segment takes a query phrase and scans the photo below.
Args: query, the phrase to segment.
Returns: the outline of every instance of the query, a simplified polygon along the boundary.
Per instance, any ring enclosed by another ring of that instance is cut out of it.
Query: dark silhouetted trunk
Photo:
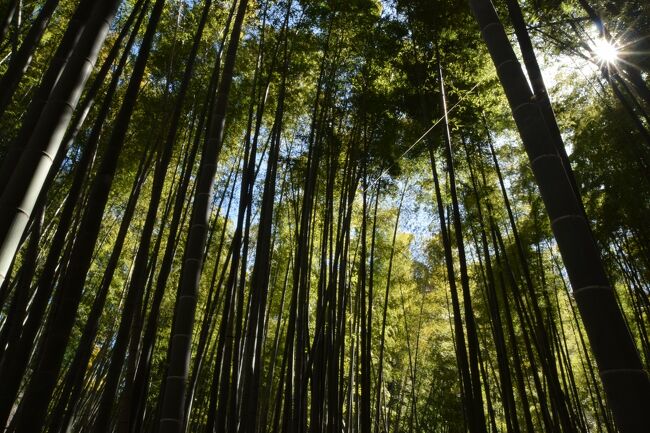
[[[239,40],[248,0],[241,0],[235,19],[214,108],[214,113],[205,141],[192,208],[192,213],[181,274],[178,303],[175,312],[176,317],[170,338],[169,365],[165,380],[165,392],[162,401],[159,430],[165,433],[179,432],[183,426],[186,386],[188,375],[189,360],[196,305],[196,296],[207,232],[208,209],[216,167],[223,140],[224,126],[229,94],[232,81]]]
[[[551,222],[551,226],[564,261],[573,288],[573,292],[585,325],[596,358],[606,394],[618,426],[622,433],[642,431],[650,422],[650,380],[641,363],[639,355],[625,322],[602,264],[598,248],[591,234],[589,223],[585,217],[579,200],[574,191],[569,177],[553,143],[553,139],[546,126],[539,107],[534,101],[522,70],[494,8],[489,0],[470,0],[470,5],[477,20],[509,102]]]
[[[64,132],[71,118],[85,84],[91,72],[109,29],[109,24],[119,4],[119,0],[106,0],[108,1],[96,4],[73,55],[62,73],[47,102],[18,163],[0,198],[0,284],[3,280],[18,248],[36,202],[61,145]]]
[[[6,108],[9,104],[17,88],[20,81],[32,60],[33,55],[60,0],[46,0],[32,24],[19,49],[12,57],[8,68],[0,80],[0,115],[5,112]]]

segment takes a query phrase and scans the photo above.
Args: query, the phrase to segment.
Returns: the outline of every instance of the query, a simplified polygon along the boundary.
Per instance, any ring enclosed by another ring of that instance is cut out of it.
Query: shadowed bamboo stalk
[[[184,414],[186,387],[196,304],[196,297],[204,247],[206,241],[208,209],[218,159],[223,141],[225,118],[241,31],[248,0],[240,0],[230,39],[214,108],[214,114],[205,141],[192,208],[192,213],[181,274],[178,303],[175,314],[179,319],[175,321],[170,340],[169,365],[165,380],[165,391],[162,402],[159,431],[167,433],[180,431],[183,424]]]
[[[622,433],[643,431],[650,423],[650,380],[641,363],[640,357],[626,325],[601,261],[600,254],[564,166],[546,126],[540,108],[534,99],[523,72],[497,14],[490,0],[470,0],[469,4],[477,20],[507,97],[551,222],[551,226],[557,242],[573,288],[573,292],[590,340],[610,407],[614,414],[616,422]]]
[[[65,130],[72,116],[73,110],[80,98],[84,86],[93,68],[100,50],[108,33],[110,23],[119,4],[119,0],[107,0],[96,5],[71,59],[67,64],[48,100],[20,159],[0,199],[0,285],[3,281],[18,248],[36,202],[40,194],[53,162],[59,151]]]

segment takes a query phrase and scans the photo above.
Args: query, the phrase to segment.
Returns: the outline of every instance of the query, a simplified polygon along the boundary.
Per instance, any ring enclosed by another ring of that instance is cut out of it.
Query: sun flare
[[[599,62],[607,64],[611,64],[615,63],[618,59],[619,52],[618,48],[615,43],[604,38],[600,37],[595,40],[593,44],[593,51],[596,57]]]

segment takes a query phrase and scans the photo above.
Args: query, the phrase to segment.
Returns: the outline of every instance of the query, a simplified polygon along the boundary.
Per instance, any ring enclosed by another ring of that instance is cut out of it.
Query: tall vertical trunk
[[[33,346],[34,340],[41,325],[48,301],[54,288],[57,265],[72,223],[74,210],[81,195],[87,172],[94,157],[102,125],[106,118],[118,80],[129,54],[124,54],[113,76],[112,84],[106,92],[105,99],[102,108],[98,114],[92,133],[82,153],[82,157],[75,169],[73,181],[67,196],[50,249],[40,277],[35,285],[35,295],[32,301],[28,316],[21,335],[19,344],[13,347],[0,366],[0,375],[4,384],[0,397],[0,418],[5,419],[13,401],[17,394],[20,381],[27,367],[27,362]],[[130,41],[127,46],[131,45],[137,29],[135,30]]]
[[[466,143],[463,141],[477,208],[477,217],[481,232],[481,247],[483,251],[485,266],[485,284],[489,309],[496,349],[500,383],[503,400],[502,404],[504,409],[506,420],[506,427],[508,432],[519,433],[520,431],[512,385],[511,374],[501,316],[501,309],[496,291],[496,286],[487,237],[480,196],[476,179],[471,165],[470,156]],[[531,425],[528,426],[532,433]]]
[[[157,18],[153,14],[138,54],[125,94],[123,102],[118,114],[100,167],[91,187],[88,200],[92,205],[85,210],[78,232],[79,236],[73,248],[69,268],[62,280],[60,290],[63,295],[61,301],[52,313],[47,326],[52,330],[48,333],[42,350],[49,355],[41,359],[34,373],[21,405],[30,409],[29,414],[22,412],[16,427],[28,431],[36,431],[42,426],[50,397],[54,389],[65,351],[75,320],[87,273],[91,263],[93,252],[102,222],[102,217],[117,166],[118,161],[137,99],[157,24]],[[161,9],[162,4],[156,4]]]
[[[249,106],[247,126],[244,141],[244,154],[240,187],[238,209],[235,228],[230,247],[232,258],[225,288],[224,308],[219,329],[219,339],[218,348],[220,359],[216,366],[219,371],[219,389],[216,415],[214,424],[207,427],[227,431],[236,429],[239,422],[236,415],[238,404],[240,342],[242,337],[242,324],[244,313],[244,301],[245,273],[247,256],[252,200],[252,190],[255,180],[255,166],[260,119],[264,109],[264,100],[259,99],[258,77],[261,65],[262,47],[260,45],[252,86],[252,95]],[[255,133],[252,132],[254,116],[256,118]],[[255,116],[255,102],[259,102]],[[265,29],[262,24],[262,34]]]
[[[367,145],[363,163],[363,169],[364,173],[363,178],[361,234],[361,249],[359,258],[358,285],[360,300],[360,376],[360,410],[359,414],[360,418],[360,433],[371,433],[371,418],[370,407],[371,395],[370,365],[371,361],[367,349],[370,337],[370,325],[367,312],[369,307],[370,301],[367,285],[367,236],[368,214],[368,201],[367,192],[368,186],[367,175],[367,166],[368,162]]]
[[[151,365],[160,314],[160,309],[175,253],[178,231],[182,224],[183,211],[185,199],[198,147],[200,134],[197,133],[195,142],[187,146],[191,148],[185,162],[174,202],[165,251],[160,265],[146,325],[143,334],[137,369],[134,374],[132,396],[132,406],[130,416],[130,430],[136,432],[141,430],[146,408],[147,394],[151,373]],[[200,122],[196,131],[200,131],[202,122]],[[161,394],[165,391],[161,389]]]
[[[159,158],[157,162],[146,216],[134,265],[134,270],[127,291],[127,296],[121,319],[115,346],[113,348],[110,366],[96,420],[95,431],[101,431],[109,427],[108,417],[110,417],[128,344],[132,324],[141,304],[149,268],[148,264],[152,237],[154,227],[169,163],[171,159],[174,144],[184,100],[192,73],[198,47],[205,23],[210,5],[210,0],[205,4],[198,31],[195,37],[177,101],[171,120],[171,125],[166,139],[161,149]],[[149,35],[149,31],[153,35],[161,15],[165,0],[158,0],[155,4],[150,18],[145,41]],[[124,393],[128,395],[132,392],[133,378],[127,376]],[[133,359],[137,359],[137,352],[128,354]],[[131,335],[131,339],[140,339],[139,335]],[[129,410],[128,405],[121,410]]]
[[[216,225],[220,215],[221,207],[226,196],[229,195],[228,203],[224,214],[224,218],[213,271],[209,293],[201,326],[193,367],[191,371],[192,375],[189,381],[185,412],[186,420],[186,426],[189,421],[199,377],[204,363],[204,356],[217,326],[212,324],[217,311],[222,303],[221,293],[232,255],[232,248],[228,248],[225,260],[221,260],[222,254],[225,244],[225,237],[228,226],[228,221],[227,217],[230,213],[234,196],[234,192],[239,172],[235,173],[234,180],[232,174],[239,168],[239,160],[233,166],[230,172],[219,203],[211,232],[211,237],[216,229]],[[206,406],[210,415],[206,418],[210,421],[216,397],[216,385],[210,388],[210,400]],[[213,378],[218,380],[218,375],[214,373]],[[218,281],[215,279],[220,268]],[[216,361],[215,365],[220,364]],[[216,348],[213,352],[217,352]]]
[[[465,335],[463,327],[455,273],[450,239],[445,220],[445,212],[443,204],[434,151],[430,146],[429,153],[433,177],[440,228],[444,252],[447,276],[451,297],[453,314],[454,334],[457,363],[460,375],[461,394],[463,401],[464,415],[469,427],[474,421],[473,415],[474,409],[471,385],[471,379],[466,344]]]
[[[158,276],[147,323],[144,333],[140,358],[134,380],[134,404],[136,409],[131,422],[132,430],[139,431],[143,421],[148,383],[151,372],[151,363],[160,314],[160,307],[176,253],[179,229],[183,226],[186,216],[184,209],[185,200],[188,192],[193,167],[200,145],[205,123],[209,124],[215,101],[214,94],[218,86],[221,69],[221,55],[236,4],[233,2],[224,30],[209,83],[206,100],[202,107],[197,128],[184,168],[174,204],[166,248],[158,272]],[[164,399],[165,383],[163,382],[159,394],[159,400]]]
[[[384,359],[385,341],[387,320],[389,297],[389,292],[391,284],[391,279],[395,250],[396,240],[405,192],[408,183],[405,183],[401,194],[394,226],[390,251],[386,281],[386,285],[383,308],[381,332],[380,342],[376,392],[376,403],[375,418],[376,432],[381,433],[382,405],[383,367]]]
[[[246,433],[255,433],[257,428],[257,422],[256,418],[262,374],[261,370],[264,339],[264,323],[271,263],[270,258],[273,218],[273,212],[278,162],[282,132],[282,125],[284,110],[284,100],[286,92],[286,78],[288,71],[288,54],[285,40],[285,63],[271,139],[271,147],[268,158],[264,186],[255,258],[251,278],[251,289],[252,297],[248,325],[246,350],[243,356],[245,381],[243,385],[242,431]]]
[[[572,421],[573,417],[570,413],[570,405],[560,386],[555,358],[546,329],[546,321],[551,328],[556,326],[552,319],[546,320],[544,319],[534,287],[530,268],[521,237],[519,233],[512,208],[492,143],[492,140],[488,131],[488,143],[494,165],[515,244],[525,283],[530,300],[528,304],[531,308],[533,313],[529,319],[534,343],[538,353],[543,372],[549,386],[549,392],[552,396],[550,401],[565,429],[571,432],[576,428]],[[515,298],[525,300],[524,296]]]
[[[21,79],[31,62],[33,55],[58,4],[60,0],[46,0],[41,8],[30,29],[23,41],[19,50],[12,56],[11,61],[7,70],[0,80],[0,114],[5,112],[6,107],[9,105]]]
[[[523,373],[522,359],[516,337],[510,303],[505,290],[504,265],[501,261],[501,255],[499,249],[502,246],[498,243],[496,230],[493,219],[489,217],[490,221],[490,229],[494,252],[495,260],[498,269],[501,269],[499,276],[500,290],[503,301],[504,322],[511,346],[514,373],[515,377],[517,390],[523,409],[526,426],[529,433],[535,430],[529,408],[531,403],[526,388],[526,380]],[[538,384],[536,371],[533,376],[538,394],[542,414],[541,415],[546,430],[552,431],[553,428],[550,422],[548,411],[545,404],[545,395],[541,393]],[[488,207],[488,216],[490,211]]]
[[[478,354],[479,346],[470,290],[469,281],[464,244],[460,211],[456,190],[456,183],[447,108],[446,94],[443,76],[442,67],[439,62],[438,67],[438,76],[440,89],[441,105],[443,113],[444,127],[443,136],[445,144],[445,151],[449,176],[449,186],[452,202],[454,233],[455,233],[459,264],[467,337],[469,360],[470,378],[473,413],[469,421],[473,427],[469,429],[474,432],[486,432],[486,426],[482,400],[481,382],[478,361]]]
[[[321,64],[312,114],[308,143],[308,152],[303,194],[300,212],[296,211],[296,227],[297,231],[292,280],[292,291],[289,310],[288,324],[285,339],[285,357],[288,357],[286,371],[281,383],[284,388],[282,430],[288,433],[299,433],[308,409],[302,406],[306,399],[303,390],[306,386],[305,373],[303,369],[306,344],[304,332],[304,327],[306,323],[305,308],[307,301],[307,291],[309,244],[314,201],[314,194],[320,158],[320,152],[315,143],[316,130],[319,124],[321,93],[323,89],[323,81],[326,61]],[[329,52],[326,46],[325,53]]]
[[[585,325],[594,352],[608,400],[619,428],[624,433],[641,431],[650,424],[650,379],[644,370],[637,350],[627,327],[604,269],[597,246],[569,178],[553,144],[553,139],[546,126],[538,106],[534,101],[522,70],[494,8],[489,0],[470,0],[470,6],[474,13],[506,94],[551,222],[551,226],[564,261],[573,288],[573,292]]]
[[[164,433],[180,432],[184,417],[186,383],[188,376],[188,367],[193,329],[198,285],[207,231],[206,221],[216,166],[223,142],[225,118],[239,41],[248,0],[240,0],[232,31],[216,101],[214,107],[214,115],[204,145],[194,198],[192,213],[180,280],[178,304],[175,311],[176,320],[170,337],[169,367],[165,380],[165,392],[162,403],[159,430]]]
[[[91,358],[93,345],[99,326],[101,316],[114,274],[118,266],[123,247],[143,184],[153,153],[147,155],[145,152],[135,178],[127,204],[121,219],[120,227],[101,281],[86,323],[82,332],[75,355],[66,373],[59,399],[51,414],[52,425],[50,427],[50,433],[65,433],[69,431],[82,393],[83,381],[86,372],[86,368]]]
[[[0,193],[4,193],[4,189],[12,174],[27,142],[54,86],[63,72],[64,68],[81,36],[93,9],[94,4],[92,0],[81,0],[67,26],[66,30],[39,84],[38,88],[34,93],[23,119],[21,126],[16,137],[10,145],[0,167]],[[4,110],[0,110],[0,116],[4,115]]]
[[[539,107],[558,154],[568,174],[571,185],[577,197],[581,197],[579,188],[572,171],[569,159],[561,135],[542,74],[535,53],[521,8],[518,0],[507,0],[507,6],[510,18],[513,25],[526,70],[531,83],[533,92],[539,100]]]
[[[76,48],[73,57],[67,64],[51,95],[46,104],[12,176],[0,198],[0,285],[14,257],[36,202],[44,186],[44,182],[60,148],[63,135],[89,76],[108,32],[110,24],[120,0],[108,0],[96,4],[92,14]]]
[[[30,287],[33,274],[36,269],[39,249],[39,244],[43,225],[44,209],[41,209],[37,218],[31,230],[29,244],[26,249],[22,264],[17,277],[17,281],[14,291],[14,295],[9,308],[5,317],[0,339],[0,357],[3,368],[5,363],[14,361],[4,358],[7,344],[9,347],[8,355],[11,356],[16,351],[11,351],[15,345],[19,344],[20,335],[22,330],[30,296]],[[9,386],[8,382],[3,382],[3,386]],[[21,374],[18,379],[23,376]]]

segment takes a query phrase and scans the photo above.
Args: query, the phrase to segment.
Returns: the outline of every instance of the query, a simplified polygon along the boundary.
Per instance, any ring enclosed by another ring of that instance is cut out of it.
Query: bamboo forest
[[[0,0],[0,433],[52,433],[650,433],[650,2],[643,0]]]

